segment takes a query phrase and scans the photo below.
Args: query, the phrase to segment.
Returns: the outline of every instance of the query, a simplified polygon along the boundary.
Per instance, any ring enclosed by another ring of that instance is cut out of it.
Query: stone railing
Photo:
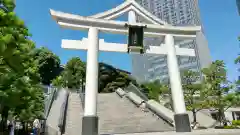
[[[147,109],[154,113],[156,115],[169,123],[173,126],[174,126],[174,113],[171,109],[167,108],[162,104],[154,100],[149,100],[147,96],[143,93],[141,89],[132,84],[131,84],[126,88],[125,88],[123,92],[120,92],[120,90],[117,90],[118,95],[125,95],[131,101],[138,106],[143,106]],[[216,119],[215,121],[212,117],[205,114],[200,111],[197,114],[197,121],[200,123],[201,127],[210,128],[216,125]],[[187,111],[188,114],[191,122],[193,119],[192,113],[191,111]]]
[[[126,97],[128,99],[137,106],[142,108],[146,108],[146,109],[151,111],[154,114],[161,118],[168,123],[173,126],[174,126],[173,113],[164,107],[164,106],[157,102],[153,100],[149,100],[146,95],[143,94],[137,87],[132,84],[130,84],[130,86],[125,89],[125,91],[120,88],[117,89],[116,92],[120,97]]]
[[[66,117],[67,111],[68,101],[69,93],[66,89],[65,91],[63,99],[64,97],[64,99],[61,105],[60,111],[60,115],[58,120],[58,124],[59,130],[61,133],[64,133],[65,127]]]
[[[162,118],[173,126],[174,126],[174,113],[170,110],[165,107],[159,103],[153,100],[150,100],[146,102],[146,107],[157,115]]]

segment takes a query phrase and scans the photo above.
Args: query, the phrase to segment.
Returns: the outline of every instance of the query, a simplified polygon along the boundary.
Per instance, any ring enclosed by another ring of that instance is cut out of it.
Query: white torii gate
[[[175,40],[183,40],[189,38],[196,38],[196,33],[201,30],[201,26],[187,27],[172,26],[159,19],[146,10],[133,0],[128,0],[115,8],[95,15],[86,17],[57,11],[50,9],[51,15],[54,19],[61,27],[71,29],[88,31],[88,38],[84,38],[81,40],[70,40],[62,39],[62,48],[71,49],[87,50],[87,66],[86,77],[85,100],[85,107],[83,120],[82,135],[97,135],[98,133],[97,101],[98,85],[98,51],[122,52],[126,53],[128,50],[128,45],[126,44],[109,43],[104,41],[104,39],[99,39],[98,36],[99,31],[103,32],[128,35],[128,29],[125,24],[132,26],[147,26],[144,29],[144,37],[160,37],[165,38],[165,43],[161,44],[161,46],[150,46],[144,50],[145,53],[152,54],[162,54],[167,55],[167,61],[171,87],[175,116],[174,115],[176,130],[178,132],[191,132],[189,118],[187,114],[184,99],[181,82],[178,64],[176,55],[195,56],[195,52],[194,49],[180,48],[175,45]],[[125,13],[128,13],[128,22],[118,21],[112,20]],[[136,23],[136,14],[144,19],[146,23]]]

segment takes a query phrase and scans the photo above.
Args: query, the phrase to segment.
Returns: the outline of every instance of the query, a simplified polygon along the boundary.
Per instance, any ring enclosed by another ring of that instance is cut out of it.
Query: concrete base
[[[84,116],[82,120],[82,135],[98,135],[98,117],[96,116]]]
[[[188,114],[175,114],[174,117],[175,122],[176,132],[191,132],[190,122]]]

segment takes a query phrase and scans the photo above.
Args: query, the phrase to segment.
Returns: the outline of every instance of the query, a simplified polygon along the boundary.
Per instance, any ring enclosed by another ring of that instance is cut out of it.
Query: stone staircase
[[[99,127],[99,134],[113,134],[132,133],[157,132],[170,131],[174,130],[173,127],[161,119],[159,119],[150,112],[144,112],[130,101],[126,98],[121,98],[115,93],[108,93],[106,94],[98,94],[98,105]],[[83,110],[82,106],[81,101],[77,93],[70,93],[69,98],[67,115],[66,120],[65,132],[64,135],[80,135],[82,130],[82,124]]]
[[[173,130],[173,127],[172,127],[167,123],[161,119],[158,119],[158,117],[153,115],[151,112],[145,112],[141,111],[141,108],[139,108],[126,98],[121,98],[115,93],[110,93],[106,94],[99,94],[98,97],[98,115],[100,120],[99,122],[100,134],[124,133],[153,132],[160,132]]]
[[[82,127],[82,118],[84,113],[81,102],[79,95],[79,93],[71,93],[69,94],[68,103],[66,120],[65,131],[63,135],[81,135]]]

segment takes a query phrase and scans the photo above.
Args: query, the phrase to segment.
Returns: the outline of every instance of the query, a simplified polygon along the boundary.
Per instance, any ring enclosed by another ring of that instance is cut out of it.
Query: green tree
[[[53,86],[60,87],[66,87],[65,84],[64,78],[60,75],[61,76],[57,76],[52,82]]]
[[[129,85],[130,82],[134,82],[134,79],[132,78],[125,72],[105,63],[99,63],[99,93],[106,93],[113,92],[118,88],[123,88]]]
[[[64,68],[64,69],[60,76],[59,76],[52,81],[54,86],[60,86],[67,87],[73,89],[77,89],[81,88],[81,87],[85,81],[85,75],[86,73],[85,68],[86,66],[84,62],[78,57],[74,57],[69,60]]]
[[[203,73],[205,77],[204,78],[204,83],[203,81],[204,86],[204,90],[201,95],[202,97],[206,97],[205,100],[205,106],[210,108],[214,108],[217,110],[218,114],[217,120],[221,123],[226,124],[226,121],[224,113],[229,107],[236,105],[238,101],[236,100],[239,98],[238,94],[234,93],[230,93],[233,87],[232,83],[227,80],[227,75],[226,77],[227,72],[225,68],[225,65],[223,61],[217,60],[213,62],[212,63],[209,67],[202,70]],[[206,96],[207,94],[207,98]]]
[[[19,58],[19,51],[17,51],[20,45],[24,44],[29,41],[25,40],[29,35],[28,31],[24,25],[24,22],[17,17],[13,11],[15,7],[15,5],[12,0],[1,0],[0,2],[6,7],[7,11],[0,9],[0,21],[1,19],[0,26],[0,73],[9,70],[5,68],[10,68],[15,71],[21,72],[22,68],[21,60]]]
[[[67,87],[72,88],[76,88],[76,89],[80,88],[80,87],[83,83],[85,79],[85,63],[81,61],[82,60],[78,57],[74,57],[68,61],[65,68],[64,73],[64,78],[66,78]]]
[[[0,9],[0,70],[0,114],[2,118],[0,125],[0,130],[5,129],[6,125],[6,121],[10,111],[17,115],[20,109],[26,109],[30,106],[26,103],[33,103],[30,105],[35,105],[35,109],[43,110],[36,104],[41,104],[43,107],[43,100],[38,100],[31,97],[44,97],[42,93],[37,95],[32,91],[36,91],[35,87],[39,84],[39,80],[38,67],[36,62],[33,58],[32,51],[35,47],[34,43],[29,39],[30,34],[28,33],[28,29],[24,26],[24,22],[17,17],[13,11],[15,7],[13,0],[1,0],[0,2],[4,4],[8,12],[6,12],[2,9]],[[33,99],[31,101],[37,101],[35,102],[29,102],[31,98]],[[24,103],[26,105],[23,107]]]
[[[169,87],[166,85],[160,83],[160,80],[155,80],[154,82],[150,82],[142,84],[142,88],[146,91],[143,93],[146,93],[149,99],[153,99],[154,100],[159,101],[160,96],[161,97],[163,97],[167,94],[168,96],[170,92],[169,91]]]
[[[118,71],[117,70],[117,74],[115,78],[109,82],[106,82],[107,84],[103,90],[102,92],[113,92],[118,88],[124,88],[128,86],[132,80],[130,78],[128,74]],[[102,80],[101,81],[102,83]]]
[[[114,92],[118,87],[123,88],[129,85],[130,82],[136,83],[136,81],[123,71],[116,68],[110,65],[103,63],[99,63],[99,88],[98,92],[101,93],[105,93]],[[67,87],[75,89],[81,88],[79,87],[82,86],[85,81],[86,73],[86,64],[79,59],[81,58],[75,57],[70,60],[69,60],[60,76],[59,76],[52,81],[52,82],[54,86]]]
[[[234,63],[236,64],[240,64],[240,54],[237,55],[239,56],[235,59]],[[240,86],[240,79],[238,79],[235,83],[239,88]],[[240,71],[240,68],[238,68],[238,71]],[[238,91],[239,91],[239,90],[238,89]]]
[[[44,118],[44,101],[43,90],[38,86],[32,86],[31,89],[31,91],[28,91],[28,97],[21,100],[24,100],[24,102],[21,102],[21,105],[17,106],[14,111],[16,118],[17,118],[22,122],[32,122],[35,118],[39,118],[40,119]]]
[[[52,52],[46,48],[44,47],[39,48],[35,49],[34,53],[34,57],[37,61],[39,66],[39,71],[41,78],[41,82],[45,85],[50,85],[51,81],[57,77],[60,73],[60,58]]]
[[[182,84],[184,92],[184,97],[187,109],[191,111],[193,115],[193,122],[196,123],[197,121],[197,115],[196,115],[199,110],[203,109],[201,105],[201,101],[205,99],[198,98],[200,97],[201,89],[202,91],[202,86],[200,78],[200,74],[201,73],[190,70],[184,70],[182,73]]]
[[[0,83],[0,105],[0,113],[2,116],[2,120],[0,126],[1,130],[6,127],[5,126],[6,120],[8,116],[8,113],[10,108],[7,104],[6,100],[8,100],[9,94],[12,89],[11,88],[12,82],[15,81],[17,75],[16,73],[22,74],[23,65],[21,63],[21,59],[19,59],[21,55],[19,49],[19,47],[28,42],[24,39],[30,34],[28,34],[23,22],[17,17],[13,11],[15,6],[13,2],[8,0],[1,0],[1,3],[6,7],[7,11],[0,9],[0,21],[1,19],[0,26]],[[10,94],[14,95],[14,91]]]

